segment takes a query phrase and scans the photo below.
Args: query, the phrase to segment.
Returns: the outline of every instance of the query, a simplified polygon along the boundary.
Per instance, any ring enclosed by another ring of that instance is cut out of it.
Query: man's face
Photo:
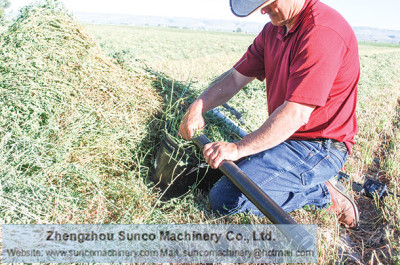
[[[287,25],[291,23],[294,16],[295,7],[294,2],[295,4],[296,0],[277,0],[272,3],[268,5],[264,6],[262,6],[260,10],[262,14],[268,14],[271,20],[271,23],[275,26],[282,26]]]

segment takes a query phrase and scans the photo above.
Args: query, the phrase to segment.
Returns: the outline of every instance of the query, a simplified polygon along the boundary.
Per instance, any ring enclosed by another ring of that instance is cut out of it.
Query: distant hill
[[[84,23],[103,24],[118,24],[125,25],[148,26],[156,26],[182,28],[192,29],[225,31],[251,33],[256,34],[261,31],[264,25],[263,23],[240,21],[203,19],[174,17],[159,17],[135,15],[107,14],[81,13],[74,13],[80,21]],[[400,31],[380,29],[367,27],[354,27],[355,33],[359,41],[375,42],[379,42],[395,44],[400,44]]]
[[[393,30],[379,29],[368,27],[355,27],[353,28],[358,40],[361,41],[381,42],[385,43],[400,44],[400,31]]]

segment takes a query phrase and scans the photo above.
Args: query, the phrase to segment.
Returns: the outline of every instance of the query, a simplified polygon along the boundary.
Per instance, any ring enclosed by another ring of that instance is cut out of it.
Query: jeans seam
[[[275,178],[286,172],[289,172],[295,168],[296,168],[301,165],[305,163],[306,162],[301,159],[299,161],[290,167],[284,169],[278,172],[269,178],[265,180],[261,183],[260,182],[260,187],[262,187],[263,186],[274,178]]]

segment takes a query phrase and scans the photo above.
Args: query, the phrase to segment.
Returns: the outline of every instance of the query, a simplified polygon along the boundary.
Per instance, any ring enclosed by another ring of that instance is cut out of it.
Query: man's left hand
[[[215,169],[219,167],[222,161],[227,160],[235,161],[241,158],[239,154],[238,146],[234,143],[224,142],[217,141],[217,142],[210,143],[205,145],[204,148],[203,153],[206,161],[211,167]]]

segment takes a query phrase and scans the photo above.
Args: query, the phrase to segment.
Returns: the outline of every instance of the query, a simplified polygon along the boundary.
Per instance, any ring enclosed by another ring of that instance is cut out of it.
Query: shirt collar
[[[304,5],[302,9],[296,18],[295,24],[293,26],[287,33],[286,30],[286,26],[279,26],[278,29],[278,38],[282,40],[287,36],[290,34],[291,34],[296,31],[296,30],[299,26],[302,23],[309,13],[310,9],[315,3],[319,1],[320,0],[306,0]]]

